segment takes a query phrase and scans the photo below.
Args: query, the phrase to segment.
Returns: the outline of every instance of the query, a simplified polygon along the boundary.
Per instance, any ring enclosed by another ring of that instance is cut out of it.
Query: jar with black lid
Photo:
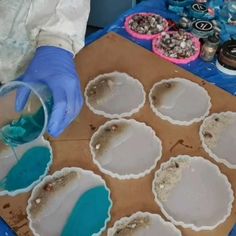
[[[236,40],[231,40],[227,41],[221,46],[217,60],[217,68],[223,72],[228,74],[235,75],[236,75]]]

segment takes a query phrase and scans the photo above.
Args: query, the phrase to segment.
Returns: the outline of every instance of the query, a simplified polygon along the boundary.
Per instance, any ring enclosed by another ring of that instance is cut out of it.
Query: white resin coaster
[[[0,149],[0,196],[5,195],[16,196],[16,195],[30,191],[34,186],[42,180],[42,179],[48,172],[53,160],[52,147],[51,149],[50,143],[43,138],[40,138],[33,142],[22,145],[15,147],[15,155],[11,148],[5,145],[4,148]]]
[[[115,178],[122,179],[140,178],[151,172],[151,170],[155,168],[157,161],[161,158],[162,152],[162,147],[160,139],[155,134],[152,128],[142,123],[132,120],[119,119],[117,120],[108,121],[97,130],[92,137],[90,143],[90,147],[94,163],[97,165],[102,172]]]
[[[207,153],[217,162],[224,163],[227,167],[236,169],[236,155],[235,157],[236,149],[236,113],[232,112],[223,112],[221,113],[216,113],[206,118],[200,128],[200,136],[202,143],[202,145]]]
[[[96,236],[101,235],[102,231],[105,230],[107,222],[110,220],[110,214],[112,203],[110,197],[110,191],[107,187],[103,179],[99,176],[94,174],[93,172],[74,167],[72,168],[65,168],[56,172],[52,175],[45,177],[43,181],[35,187],[28,202],[27,213],[29,221],[29,226],[35,236],[70,236],[87,235]]]
[[[155,114],[161,118],[170,122],[177,125],[190,125],[195,122],[199,122],[207,116],[211,107],[211,100],[206,90],[202,87],[197,84],[186,79],[180,78],[172,78],[174,79],[163,80],[155,84],[152,88],[149,94],[149,99],[151,108]]]
[[[117,221],[115,223],[113,227],[108,229],[108,236],[159,236],[157,235],[164,236],[179,236],[183,235],[181,233],[172,223],[164,221],[164,219],[162,219],[160,215],[156,214],[152,214],[147,212],[138,212],[128,217],[124,217]]]
[[[201,157],[193,157],[182,155],[171,159],[167,162],[162,164],[159,170],[156,172],[152,187],[156,202],[161,208],[162,213],[174,224],[197,231],[204,230],[212,230],[225,221],[231,213],[232,205],[234,198],[233,192],[230,184],[226,176],[221,173],[218,167],[209,161]]]
[[[104,74],[98,76],[87,84],[85,91],[85,97],[86,103],[90,110],[96,114],[104,116],[111,119],[116,118],[128,117],[137,112],[144,106],[145,100],[146,95],[142,84],[138,80],[133,78],[129,75],[125,73],[115,72]]]

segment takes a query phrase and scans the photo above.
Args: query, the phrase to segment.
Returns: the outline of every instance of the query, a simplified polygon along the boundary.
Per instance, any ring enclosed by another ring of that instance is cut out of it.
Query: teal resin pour
[[[3,180],[0,181],[0,190],[14,191],[19,189],[23,189],[28,187],[36,181],[44,174],[49,162],[51,161],[51,153],[49,148],[47,147],[40,146],[38,147],[34,147],[28,150],[14,166],[10,169],[8,173]]]
[[[30,142],[39,137],[40,133],[41,133],[44,126],[45,116],[43,107],[40,107],[38,111],[35,114],[31,115],[25,115],[21,116],[18,120],[15,120],[1,128],[1,136],[0,138],[2,139],[4,143],[12,147]],[[51,98],[46,104],[48,110],[48,114],[51,114],[52,107],[53,103],[53,99]]]
[[[89,190],[82,195],[78,200],[73,209],[65,225],[61,236],[92,236],[92,235],[100,232],[104,227],[106,222],[109,218],[110,214],[109,213],[111,205],[110,199],[109,192],[104,186],[99,186]]]

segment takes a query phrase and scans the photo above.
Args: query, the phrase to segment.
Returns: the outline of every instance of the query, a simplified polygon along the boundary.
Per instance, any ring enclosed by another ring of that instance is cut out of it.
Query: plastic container
[[[153,52],[162,58],[168,61],[178,64],[186,64],[197,59],[200,53],[200,43],[197,37],[192,36],[192,42],[194,43],[196,50],[195,54],[188,58],[182,59],[173,58],[166,56],[163,54],[161,49],[159,48],[157,48],[160,43],[161,39],[162,39],[162,35],[160,34],[154,38],[152,44],[152,48]],[[168,34],[172,34],[177,33],[174,31],[169,31]],[[187,34],[191,35],[190,33]]]
[[[52,97],[50,91],[44,84],[38,83],[26,83],[18,81],[14,81],[8,83],[4,85],[0,88],[0,139],[1,145],[8,145],[12,147],[28,143],[42,137],[46,130],[52,106]],[[17,102],[19,102],[19,99],[25,99],[26,103],[24,107],[21,111],[17,111]],[[29,91],[29,95],[24,97],[21,96],[25,94],[24,91]]]
[[[159,33],[150,35],[146,34],[141,34],[134,31],[130,28],[129,23],[133,16],[137,15],[148,16],[157,15],[159,14],[151,13],[136,13],[134,14],[133,14],[127,17],[125,21],[125,28],[128,33],[132,36],[139,39],[146,40],[150,40],[154,38],[161,33],[160,31]],[[163,21],[165,25],[164,30],[162,32],[165,31],[169,30],[168,29],[168,23],[166,19],[164,18],[162,18]]]

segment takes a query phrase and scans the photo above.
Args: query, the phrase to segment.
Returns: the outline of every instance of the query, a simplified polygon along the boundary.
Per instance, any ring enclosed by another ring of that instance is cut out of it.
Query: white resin
[[[231,168],[236,169],[236,155],[235,157],[236,149],[236,113],[232,112],[223,112],[221,113],[215,113],[205,119],[203,123],[200,128],[200,132],[199,132],[203,147],[208,154],[217,162],[224,163],[227,167]],[[204,134],[206,132],[210,133],[213,137],[205,137]],[[219,121],[215,121],[216,118]]]
[[[153,192],[155,196],[155,200],[160,207],[164,215],[174,224],[197,231],[202,230],[212,230],[225,221],[231,213],[232,205],[234,198],[233,192],[230,184],[226,176],[221,173],[218,167],[209,161],[201,157],[182,156],[184,155],[170,159],[177,161],[183,159],[188,160],[188,165],[182,169],[182,174],[180,179],[171,190],[169,195],[166,201],[162,201],[157,197],[156,179],[159,172],[163,171],[164,168],[170,164],[170,161],[162,164],[160,169],[156,172],[154,181],[153,182]]]
[[[90,110],[94,112],[95,114],[102,115],[106,117],[111,119],[116,118],[128,117],[137,112],[143,107],[145,102],[146,96],[143,86],[138,80],[125,73],[117,72],[110,73],[104,74],[98,76],[87,84],[85,91],[85,99],[86,103]],[[97,100],[95,104],[90,104],[89,99],[87,95],[88,90],[92,88],[96,82],[107,78],[111,78],[114,80],[110,84],[109,89],[105,95]]]
[[[149,173],[153,169],[154,169],[158,160],[160,160],[162,153],[162,147],[160,139],[156,135],[152,128],[142,123],[132,120],[119,119],[106,122],[103,126],[101,126],[91,139],[90,145],[91,153],[92,151],[93,160],[97,165],[101,171],[113,177],[121,179],[139,178]],[[127,126],[124,131],[111,141],[107,148],[101,155],[97,157],[94,146],[92,146],[93,140],[99,136],[101,131],[110,126],[115,124],[119,126],[119,124],[126,124]]]
[[[149,99],[151,108],[155,114],[161,118],[170,122],[177,125],[190,125],[196,122],[203,120],[205,116],[207,116],[211,107],[211,100],[207,92],[204,88],[193,82],[189,80],[181,78],[171,78],[173,79],[163,80],[155,84],[152,88],[149,94]],[[154,92],[158,86],[161,86],[166,83],[174,83],[175,86],[166,91],[166,93],[162,95],[160,103],[158,106],[154,105],[152,98],[155,95]]]

